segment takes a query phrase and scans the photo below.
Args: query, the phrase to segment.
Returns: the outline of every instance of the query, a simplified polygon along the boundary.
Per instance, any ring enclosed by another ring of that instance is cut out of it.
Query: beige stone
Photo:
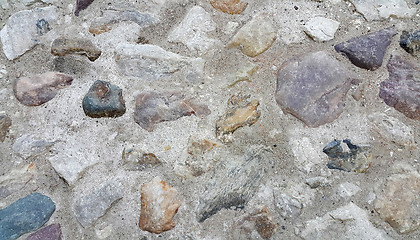
[[[210,0],[210,4],[215,8],[225,13],[231,14],[231,15],[235,14],[239,14],[243,12],[246,9],[247,5],[248,4],[239,0]]]

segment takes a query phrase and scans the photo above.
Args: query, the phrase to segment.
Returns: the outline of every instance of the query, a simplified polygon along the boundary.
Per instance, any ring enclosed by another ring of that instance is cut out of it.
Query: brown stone
[[[215,8],[225,13],[231,14],[231,15],[235,14],[239,14],[243,12],[246,9],[247,5],[248,4],[239,0],[210,0],[210,4]]]
[[[12,124],[12,120],[6,115],[0,115],[0,142],[4,142],[5,139],[9,128]]]
[[[267,207],[263,206],[262,208],[257,211],[246,216],[236,222],[239,228],[239,232],[234,231],[234,235],[233,239],[252,239],[251,231],[256,230],[263,239],[269,239],[276,233],[278,225],[274,222],[270,213]]]
[[[53,41],[51,49],[51,53],[54,55],[59,56],[63,56],[73,54],[85,56],[87,56],[90,61],[95,61],[101,55],[101,51],[89,40],[85,39],[76,39],[58,38]]]
[[[181,203],[177,196],[177,190],[172,187],[158,177],[155,177],[151,182],[144,184],[141,188],[141,212],[139,222],[139,228],[142,230],[158,234],[162,232],[167,231],[175,227],[175,223],[173,220],[174,215],[176,214]]]

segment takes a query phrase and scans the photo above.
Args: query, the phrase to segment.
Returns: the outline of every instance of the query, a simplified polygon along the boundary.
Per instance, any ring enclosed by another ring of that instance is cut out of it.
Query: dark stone
[[[383,61],[384,56],[386,52],[387,48],[391,42],[393,36],[397,33],[395,29],[391,28],[387,28],[376,32],[358,37],[353,38],[345,42],[339,44],[334,47],[337,52],[340,52],[347,56],[352,63],[356,66],[364,69],[371,70],[375,70],[381,66]]]
[[[44,19],[39,19],[36,24],[37,29],[37,33],[40,35],[43,35],[51,30],[49,23]]]
[[[344,171],[365,172],[370,166],[372,157],[370,153],[371,146],[360,146],[352,144],[348,138],[342,141],[346,144],[350,151],[344,151],[341,145],[341,141],[337,140],[332,141],[323,148],[323,152],[329,156],[330,162],[326,165],[330,169],[336,169]]]
[[[147,131],[153,131],[155,124],[165,121],[173,121],[185,116],[195,115],[200,116],[209,115],[210,111],[207,106],[191,102],[191,99],[186,99],[186,96],[179,92],[165,92],[161,93],[153,92],[143,92],[138,95],[136,99],[136,106],[134,114],[134,121]]]
[[[379,97],[383,99],[386,104],[394,108],[405,115],[405,116],[416,120],[420,120],[420,65],[415,65],[399,56],[391,56],[387,65],[389,76],[388,80],[381,82],[380,87]]]
[[[48,226],[43,228],[44,229],[39,230],[36,232],[29,235],[26,239],[27,240],[61,240],[61,234],[62,236],[61,228],[60,224],[52,224]]]
[[[340,62],[325,52],[315,52],[305,55],[296,57],[284,63],[280,68],[277,78],[276,101],[285,113],[289,113],[301,120],[310,127],[316,127],[334,121],[343,112],[345,97],[354,78],[352,78],[352,73],[347,70]]]
[[[79,16],[79,12],[87,8],[94,0],[77,0],[76,4],[75,15],[78,16]]]
[[[18,238],[24,234],[38,229],[44,225],[49,219],[55,210],[55,203],[48,197],[38,193],[34,193],[16,201],[5,208],[0,210],[0,239],[5,240],[13,240]]]
[[[0,114],[0,142],[4,142],[5,139],[8,132],[9,127],[12,125],[12,120],[6,115]]]
[[[110,117],[118,117],[123,115],[126,111],[125,102],[122,95],[122,90],[118,87],[107,82],[98,80],[93,84],[84,98],[82,103],[83,109],[86,115],[93,118]]]
[[[58,38],[53,41],[51,48],[51,53],[54,55],[59,56],[63,56],[73,54],[85,56],[91,61],[94,61],[101,56],[101,50],[96,47],[90,40],[84,39],[74,39]]]
[[[405,31],[404,30],[400,38],[400,46],[406,51],[414,56],[419,57],[420,57],[420,30],[412,33]]]

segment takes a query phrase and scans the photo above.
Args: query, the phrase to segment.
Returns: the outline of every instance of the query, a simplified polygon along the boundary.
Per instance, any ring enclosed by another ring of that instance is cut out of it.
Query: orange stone
[[[225,13],[232,14],[239,14],[243,12],[247,6],[247,3],[243,2],[239,0],[210,0],[210,4],[215,8]]]

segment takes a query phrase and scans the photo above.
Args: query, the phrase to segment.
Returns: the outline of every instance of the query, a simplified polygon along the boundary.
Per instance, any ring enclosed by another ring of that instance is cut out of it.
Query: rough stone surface
[[[241,14],[246,8],[248,4],[247,3],[240,0],[210,0],[210,3],[214,8],[219,10],[225,13],[232,14]]]
[[[420,66],[417,64],[415,65],[399,56],[393,55],[389,60],[387,66],[389,74],[389,79],[385,81],[381,82],[379,96],[388,105],[394,108],[405,115],[405,116],[416,120],[420,120]]]
[[[232,133],[239,128],[245,126],[250,126],[256,122],[261,115],[261,111],[257,110],[259,105],[259,101],[254,99],[255,100],[248,101],[250,96],[246,96],[234,95],[228,101],[228,108],[226,111],[225,115],[220,118],[216,123],[216,134],[217,138],[223,142],[227,143],[232,141],[233,139]]]
[[[386,19],[390,17],[406,18],[414,15],[417,9],[409,8],[405,0],[349,0],[355,6],[357,11],[359,12],[369,21]]]
[[[2,114],[0,114],[0,142],[4,142],[5,139],[9,129],[12,124],[12,121],[9,116]]]
[[[392,226],[396,230],[400,233],[408,233],[414,231],[420,227],[420,175],[415,171],[408,172],[395,173],[388,177],[384,191],[381,194],[382,196],[378,198],[375,204],[375,208],[378,212],[381,218]]]
[[[86,39],[74,39],[62,38],[58,38],[53,41],[51,48],[51,54],[58,56],[63,56],[67,55],[74,54],[85,56],[91,61],[94,61],[101,56],[101,50],[96,47],[90,40]]]
[[[336,32],[340,24],[340,23],[334,20],[322,17],[314,17],[309,20],[305,25],[305,32],[314,40],[318,42],[330,41],[330,40],[334,39],[335,32]]]
[[[369,70],[375,70],[381,67],[386,51],[388,47],[391,42],[393,36],[397,33],[395,29],[391,28],[387,28],[370,34],[354,38],[342,43],[338,44],[334,47],[336,51],[342,53],[349,58],[352,63],[358,67],[363,68]]]
[[[162,164],[162,162],[152,153],[146,153],[143,151],[133,148],[128,148],[123,150],[122,156],[122,160],[121,165],[122,165],[124,169],[134,171],[139,170],[143,170],[147,168],[151,168]]]
[[[12,169],[8,175],[0,176],[0,199],[6,198],[8,196],[18,191],[24,187],[33,177],[36,172],[36,169],[35,164],[32,163],[27,166],[26,166],[21,169]]]
[[[252,231],[256,231],[261,238],[265,239],[269,239],[277,232],[278,224],[274,222],[272,217],[267,207],[263,206],[259,210],[247,215],[243,216],[241,219],[234,223],[234,227],[232,235],[232,239],[237,240],[252,239],[256,239],[252,232]]]
[[[12,60],[17,58],[41,42],[43,42],[43,35],[47,33],[50,30],[48,26],[57,20],[56,6],[49,6],[51,7],[39,8],[35,8],[31,10],[24,10],[16,13],[9,17],[6,24],[0,32],[0,36],[3,47],[4,54],[6,55],[7,59]]]
[[[168,36],[168,41],[174,43],[178,42],[182,43],[188,47],[191,51],[196,52],[200,55],[204,54],[212,48],[218,41],[209,37],[208,33],[216,30],[216,24],[212,19],[210,14],[205,11],[202,7],[198,6],[194,6],[189,10],[187,14],[183,20]]]
[[[306,184],[312,188],[316,188],[326,186],[330,185],[329,184],[329,182],[327,178],[318,176],[320,177],[315,177],[306,179],[305,182]]]
[[[294,218],[298,217],[301,213],[303,206],[301,202],[299,200],[288,195],[283,193],[278,192],[280,191],[275,191],[274,196],[275,206],[276,204],[277,209],[282,217],[289,218]]]
[[[352,144],[349,139],[342,140],[348,147],[349,151],[344,150],[341,145],[341,141],[335,140],[326,145],[323,150],[324,153],[327,154],[330,160],[327,166],[331,169],[336,169],[349,172],[352,171],[361,173],[366,172],[371,165],[372,159],[371,150],[371,146],[368,145],[360,146]]]
[[[25,239],[28,240],[60,240],[62,239],[61,236],[62,235],[61,228],[60,224],[52,224],[48,226],[47,226],[42,229],[37,231],[37,232],[31,234]]]
[[[356,194],[361,190],[358,186],[352,183],[348,182],[343,182],[345,183],[341,183],[338,187],[338,191],[337,191],[339,196],[347,200],[349,199]]]
[[[301,120],[310,127],[317,127],[335,120],[342,113],[344,105],[344,99],[350,87],[352,80],[352,75],[342,64],[325,52],[315,52],[305,55],[296,57],[285,62],[280,68],[277,75],[277,79],[276,100],[284,112],[289,113]]]
[[[56,208],[55,203],[47,196],[38,193],[34,193],[16,201],[5,208],[0,210],[0,239],[9,240],[13,240],[18,238],[24,234],[38,229],[44,225],[49,219],[55,210]]]
[[[276,32],[274,28],[268,19],[262,15],[255,16],[239,30],[227,45],[229,47],[235,47],[239,48],[244,54],[250,57],[255,57],[260,54],[266,51],[272,45],[276,38]]]
[[[93,118],[108,117],[118,117],[123,115],[126,111],[125,102],[122,95],[122,90],[118,87],[107,82],[98,80],[93,83],[88,92],[83,99],[82,103],[83,109],[86,115]]]
[[[123,197],[123,189],[122,184],[118,181],[114,179],[110,179],[102,184],[102,185],[91,190],[85,194],[75,197],[73,205],[73,211],[77,219],[82,226],[86,228],[95,222],[99,218],[106,214],[106,213],[112,204]]]
[[[171,230],[176,225],[173,219],[174,216],[177,212],[182,203],[177,196],[177,190],[169,185],[158,177],[155,177],[151,182],[144,184],[141,188],[141,212],[139,220],[139,228],[145,231],[158,234],[165,231]]]
[[[419,57],[420,57],[420,30],[412,33],[406,32],[408,31],[403,31],[402,35],[400,37],[400,46],[406,51],[414,56]]]
[[[192,116],[190,115],[202,116],[210,114],[210,110],[206,105],[196,104],[180,92],[165,92],[161,93],[153,92],[142,92],[136,98],[136,106],[134,114],[134,120],[143,128],[149,131],[153,131],[155,124],[165,121],[173,121],[185,116]]]
[[[17,138],[15,142],[12,147],[13,151],[23,158],[26,159],[30,157],[45,153],[49,150],[49,148],[53,146],[55,142],[49,142],[45,140],[41,139],[37,139],[37,138],[31,135],[24,135],[18,138]]]
[[[60,89],[70,86],[73,80],[73,77],[62,73],[54,72],[48,72],[43,74],[35,75],[28,77],[22,77],[15,80],[13,84],[13,90],[16,97],[22,104],[29,106],[38,106],[49,101],[55,97]]]
[[[74,14],[77,16],[79,16],[80,11],[84,10],[95,0],[76,0],[76,8]]]

